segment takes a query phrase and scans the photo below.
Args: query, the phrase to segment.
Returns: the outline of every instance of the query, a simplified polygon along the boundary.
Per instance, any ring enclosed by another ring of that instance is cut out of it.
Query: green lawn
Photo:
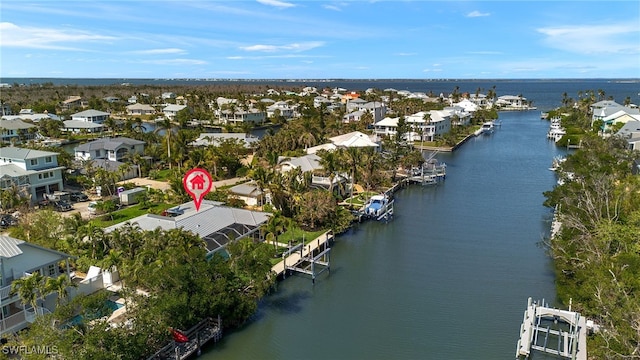
[[[140,204],[135,204],[137,205],[130,206],[120,210],[115,211],[111,214],[107,214],[101,215],[95,219],[91,220],[92,223],[100,227],[106,227],[149,213],[159,214],[166,209],[177,206],[177,204],[155,204],[146,209],[142,209]]]

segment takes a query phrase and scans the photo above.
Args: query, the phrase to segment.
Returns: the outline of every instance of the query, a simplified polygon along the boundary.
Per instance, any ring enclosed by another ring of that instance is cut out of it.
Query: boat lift
[[[319,242],[315,245],[315,251],[321,251],[315,255],[309,243],[305,245],[304,240],[299,244],[284,252],[282,256],[284,263],[284,267],[283,278],[286,278],[287,271],[293,271],[309,275],[311,276],[312,282],[314,285],[316,277],[323,273],[325,271],[330,271],[330,253],[331,249],[328,245],[329,241],[328,235],[327,238],[322,244],[319,239],[315,240]],[[286,263],[287,257],[299,251],[299,259],[289,266]]]

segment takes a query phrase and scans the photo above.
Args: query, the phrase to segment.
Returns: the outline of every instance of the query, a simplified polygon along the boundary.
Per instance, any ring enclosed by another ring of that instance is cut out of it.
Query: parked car
[[[89,197],[85,194],[84,193],[79,191],[76,191],[71,193],[71,201],[76,202],[84,202],[89,200]]]
[[[57,211],[63,212],[73,210],[73,206],[69,203],[63,200],[59,201],[53,202],[54,209]]]
[[[17,219],[11,215],[7,214],[5,214],[0,216],[0,228],[6,228],[12,225],[18,224],[17,223]]]

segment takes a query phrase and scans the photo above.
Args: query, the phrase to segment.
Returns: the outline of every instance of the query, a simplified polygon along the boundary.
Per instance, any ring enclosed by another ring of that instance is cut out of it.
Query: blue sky
[[[526,78],[640,78],[640,1],[445,1],[297,1],[275,0],[240,1],[142,0],[83,1],[1,0],[0,5],[0,77],[176,78],[303,79],[339,78],[484,79]]]

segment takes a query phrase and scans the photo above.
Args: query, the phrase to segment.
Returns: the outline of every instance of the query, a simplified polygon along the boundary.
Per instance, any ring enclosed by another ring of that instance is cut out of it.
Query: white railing
[[[17,313],[0,320],[0,334],[9,333],[7,332],[16,331],[26,327],[27,324],[25,316],[25,311],[21,311]]]
[[[24,310],[25,314],[25,320],[30,323],[34,322],[37,316],[40,316],[46,314],[51,314],[51,311],[43,307],[36,307],[35,309],[33,308],[28,309]]]
[[[0,288],[0,299],[3,300],[7,299],[11,296],[10,293],[11,289],[11,285],[7,286]]]

